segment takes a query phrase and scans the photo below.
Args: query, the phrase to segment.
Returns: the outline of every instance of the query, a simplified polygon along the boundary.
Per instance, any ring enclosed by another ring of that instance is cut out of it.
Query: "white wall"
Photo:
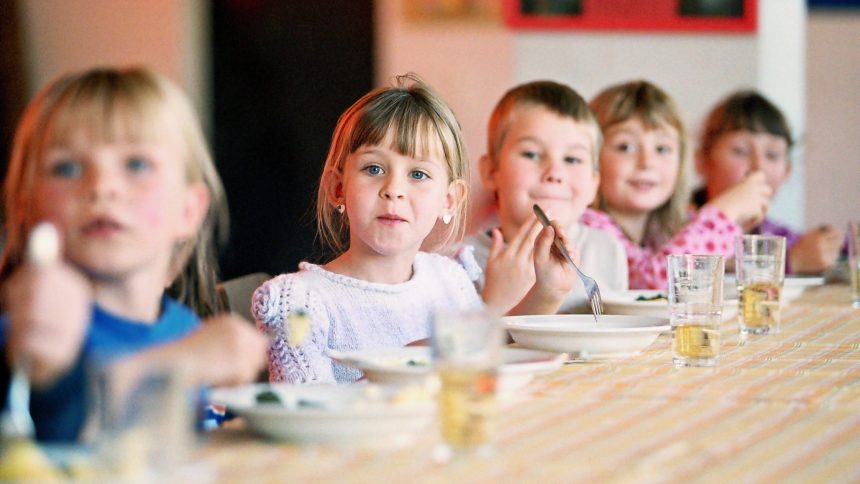
[[[808,120],[805,140],[807,165],[805,186],[807,227],[830,222],[844,228],[847,220],[860,220],[860,12],[812,12],[809,16],[807,54],[807,84]]]
[[[204,48],[205,34],[208,24],[204,0],[27,0],[18,2],[26,62],[26,73],[31,95],[49,81],[60,74],[97,65],[114,64],[143,64],[158,70],[178,83],[187,91],[204,119],[208,119],[209,98],[208,83],[209,62],[208,49]]]

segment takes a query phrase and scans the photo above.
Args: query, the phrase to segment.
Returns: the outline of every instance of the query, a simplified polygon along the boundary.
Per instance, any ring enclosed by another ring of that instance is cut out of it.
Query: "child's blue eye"
[[[540,156],[537,152],[533,151],[523,151],[521,154],[522,157],[532,160],[537,160],[541,157]]]
[[[570,156],[564,158],[565,163],[572,164],[581,164],[583,163],[582,159],[577,157]]]
[[[411,178],[415,179],[416,180],[423,180],[430,177],[429,176],[428,174],[422,171],[418,170],[413,170],[410,174]]]
[[[657,152],[660,154],[668,154],[672,152],[672,151],[671,147],[665,145],[661,145],[657,147]]]
[[[130,157],[127,161],[126,165],[129,170],[133,172],[139,172],[147,170],[151,165],[149,161],[144,158],[140,157]]]
[[[381,167],[377,165],[372,165],[368,166],[364,169],[368,174],[373,175],[379,175],[383,173],[383,171]]]
[[[73,160],[66,160],[55,163],[51,168],[50,171],[53,176],[65,178],[72,178],[80,176],[83,170],[81,164]]]

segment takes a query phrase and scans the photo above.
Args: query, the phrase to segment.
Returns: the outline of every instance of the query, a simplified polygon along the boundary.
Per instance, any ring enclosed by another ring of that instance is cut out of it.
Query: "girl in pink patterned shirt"
[[[750,173],[742,182],[704,206],[692,218],[688,211],[689,192],[686,181],[689,165],[686,131],[674,102],[663,90],[646,81],[634,81],[608,87],[590,102],[603,131],[605,141],[600,154],[601,184],[595,210],[587,210],[581,221],[586,225],[608,231],[621,241],[627,252],[630,288],[664,289],[666,285],[666,256],[675,253],[720,254],[731,257],[734,237],[742,233],[741,226],[760,221],[766,212],[772,191],[761,172]]]

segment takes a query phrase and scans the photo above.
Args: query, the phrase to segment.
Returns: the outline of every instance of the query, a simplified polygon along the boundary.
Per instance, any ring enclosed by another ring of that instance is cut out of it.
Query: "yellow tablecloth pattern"
[[[740,339],[735,318],[723,324],[720,363],[716,368],[674,368],[671,363],[670,336],[664,334],[640,356],[615,361],[566,365],[556,372],[536,379],[523,395],[500,406],[495,456],[488,458],[472,457],[444,465],[432,461],[432,449],[437,440],[435,429],[411,446],[385,451],[309,448],[263,441],[238,430],[225,429],[214,433],[201,452],[202,461],[212,466],[220,482],[308,481],[331,482],[659,482],[663,481],[746,482],[860,482],[860,310],[850,308],[847,286],[825,286],[811,289],[783,309],[781,333]]]

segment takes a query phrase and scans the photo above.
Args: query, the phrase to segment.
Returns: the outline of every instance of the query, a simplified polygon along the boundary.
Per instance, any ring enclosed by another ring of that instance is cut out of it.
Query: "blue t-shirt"
[[[35,423],[37,439],[41,441],[63,441],[68,442],[77,440],[86,418],[89,395],[86,367],[96,358],[101,363],[145,349],[180,339],[190,333],[200,325],[199,318],[187,307],[164,295],[159,319],[153,324],[146,324],[129,320],[107,312],[97,306],[93,307],[92,320],[77,362],[61,377],[48,388],[33,390],[31,396],[31,414]],[[5,408],[10,373],[5,356],[0,363],[0,400]],[[0,342],[5,351],[8,320],[5,314],[0,321]]]

